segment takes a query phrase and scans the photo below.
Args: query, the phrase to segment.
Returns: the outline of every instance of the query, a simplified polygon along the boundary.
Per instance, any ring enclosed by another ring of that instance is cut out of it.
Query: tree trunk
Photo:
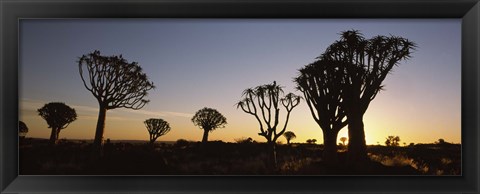
[[[348,118],[348,132],[349,136],[348,153],[348,164],[352,167],[361,167],[367,160],[366,146],[364,129],[363,118],[363,114],[358,114],[352,115]]]
[[[202,139],[202,143],[204,144],[208,142],[208,136],[209,130],[204,130],[203,138]]]
[[[276,143],[274,141],[270,141],[266,143],[268,144],[269,163],[269,166],[270,170],[275,170],[277,167],[276,149]]]
[[[58,136],[56,135],[58,135],[57,130],[60,130],[58,129],[57,129],[53,127],[52,128],[51,135],[50,137],[49,144],[54,145],[57,143]]]
[[[287,139],[287,145],[290,145],[290,139]]]
[[[96,130],[94,142],[94,149],[101,150],[101,149],[103,142],[103,138],[105,123],[106,113],[107,109],[102,106],[100,106],[99,113],[98,117]]]
[[[338,134],[337,132],[329,131],[325,131],[323,132],[324,140],[324,146],[323,155],[325,163],[330,165],[332,164],[336,164],[338,160],[337,155],[337,145],[336,141]]]

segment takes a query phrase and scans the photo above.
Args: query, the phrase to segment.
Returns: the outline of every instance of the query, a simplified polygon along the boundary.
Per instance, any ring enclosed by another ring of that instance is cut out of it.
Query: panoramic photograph
[[[263,175],[292,176],[297,175],[458,176],[462,176],[461,101],[461,19],[21,19],[19,27],[19,125],[19,175]]]

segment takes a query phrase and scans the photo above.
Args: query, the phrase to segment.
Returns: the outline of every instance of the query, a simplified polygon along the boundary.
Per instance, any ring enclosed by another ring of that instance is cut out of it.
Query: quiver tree
[[[290,131],[286,131],[283,135],[287,141],[288,146],[289,145],[291,140],[296,138],[296,136],[294,132]]]
[[[342,142],[343,146],[347,145],[344,143],[346,142],[348,138],[346,137],[341,137],[340,140]]]
[[[142,72],[142,68],[135,62],[128,63],[122,56],[102,56],[98,50],[94,52],[81,56],[78,62],[80,76],[86,89],[91,92],[98,102],[99,106],[99,112],[94,141],[94,147],[100,149],[103,142],[103,138],[106,114],[107,110],[118,108],[127,108],[137,110],[142,108],[150,101],[145,99],[149,90],[154,88],[153,83],[148,81],[146,74]]]
[[[385,142],[386,146],[391,146],[395,147],[399,146],[400,138],[399,136],[389,136],[387,137]]]
[[[149,134],[150,143],[153,145],[157,138],[164,135],[168,133],[171,129],[168,122],[162,119],[159,119],[152,118],[145,120],[144,123],[146,127]]]
[[[333,164],[337,159],[337,140],[338,132],[347,125],[345,112],[341,106],[342,100],[342,86],[341,88],[343,72],[330,62],[322,60],[318,60],[299,70],[299,76],[294,79],[297,85],[297,89],[302,92],[309,108],[311,115],[322,130],[323,134],[324,144],[323,157],[325,162]]]
[[[237,103],[237,108],[241,108],[245,112],[255,117],[260,126],[260,131],[259,135],[266,138],[269,149],[269,157],[271,168],[277,168],[276,153],[276,142],[279,137],[283,135],[287,127],[291,111],[300,103],[301,97],[294,94],[290,93],[282,97],[283,93],[282,87],[274,82],[271,84],[267,84],[244,90],[243,95],[244,99]],[[282,105],[287,112],[283,126],[278,126],[280,122],[280,109]]]
[[[348,119],[348,132],[349,136],[348,153],[349,163],[361,163],[367,159],[363,117],[370,103],[384,86],[382,84],[386,77],[392,70],[394,66],[398,65],[400,61],[410,59],[411,53],[416,47],[414,43],[405,38],[394,36],[376,36],[370,39],[365,39],[362,34],[355,30],[341,32],[341,38],[329,46],[319,59],[330,62],[332,66],[338,67],[344,73],[342,79],[343,84],[341,85],[343,98],[342,107]]]
[[[24,122],[20,121],[19,120],[18,131],[19,136],[21,139],[25,138],[26,134],[27,134],[29,129],[28,128],[26,124]]]
[[[305,141],[309,144],[315,144],[317,140],[315,139],[308,139]]]
[[[74,109],[63,103],[59,102],[53,102],[46,104],[41,108],[37,110],[39,114],[47,123],[48,127],[52,129],[50,139],[50,144],[52,145],[56,144],[59,136],[60,131],[68,126],[72,122],[76,120],[77,116],[75,109]]]
[[[203,138],[202,139],[202,143],[204,143],[208,142],[208,134],[218,128],[223,128],[227,123],[227,121],[225,117],[219,112],[216,109],[210,108],[205,107],[205,108],[198,110],[191,120],[194,124],[195,126],[199,126],[200,128],[204,130]]]

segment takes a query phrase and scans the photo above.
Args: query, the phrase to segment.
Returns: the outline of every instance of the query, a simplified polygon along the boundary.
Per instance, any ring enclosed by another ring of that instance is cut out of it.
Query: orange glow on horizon
[[[440,125],[456,129],[455,131],[449,130],[438,130],[437,126],[430,125],[433,123],[398,123],[393,125],[382,119],[374,119],[384,114],[372,106],[371,110],[367,111],[364,121],[366,140],[367,145],[384,145],[385,138],[390,135],[400,136],[401,139],[400,144],[421,143],[432,143],[443,137],[447,142],[457,143],[461,143],[460,134],[460,119],[449,121],[444,121],[448,124],[438,123]],[[105,130],[104,139],[121,140],[148,140],[148,133],[143,123],[144,120],[155,116],[138,114],[133,111],[125,111],[115,110],[107,112],[106,128]],[[259,127],[254,118],[238,110],[233,109],[225,113],[228,123],[225,128],[221,128],[214,131],[209,134],[209,141],[220,140],[227,142],[234,142],[238,139],[251,137],[254,141],[265,142],[264,138],[258,135]],[[305,104],[297,109],[293,111],[286,131],[293,131],[297,137],[290,142],[295,143],[305,143],[307,139],[316,139],[318,144],[323,144],[323,137],[321,129],[313,120]],[[73,122],[69,127],[61,131],[60,138],[73,139],[93,139],[96,125],[97,115],[92,106],[92,110],[86,110],[78,109],[77,112],[79,116],[78,120]],[[193,125],[187,116],[170,116],[163,116],[163,118],[169,122],[172,129],[169,133],[159,138],[157,141],[175,141],[179,139],[184,139],[192,141],[200,141],[203,133],[201,129]],[[50,130],[45,121],[34,112],[34,107],[23,107],[20,115],[20,119],[27,123],[30,130],[26,137],[48,138],[50,134]],[[341,142],[340,137],[348,137],[348,126],[340,131],[337,138],[337,143]],[[281,137],[277,140],[286,143],[285,137]],[[33,105],[26,101],[25,105]],[[283,119],[279,125],[283,127]],[[35,104],[36,105],[42,104],[42,101]],[[145,110],[143,113],[150,112]]]

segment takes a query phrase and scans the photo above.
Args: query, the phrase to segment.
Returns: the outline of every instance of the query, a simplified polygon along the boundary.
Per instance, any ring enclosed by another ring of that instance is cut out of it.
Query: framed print
[[[124,192],[193,193],[197,192],[310,193],[425,193],[429,192],[470,193],[478,192],[479,35],[479,6],[478,1],[329,1],[114,1],[1,1],[2,74],[1,83],[1,193],[48,192]]]

